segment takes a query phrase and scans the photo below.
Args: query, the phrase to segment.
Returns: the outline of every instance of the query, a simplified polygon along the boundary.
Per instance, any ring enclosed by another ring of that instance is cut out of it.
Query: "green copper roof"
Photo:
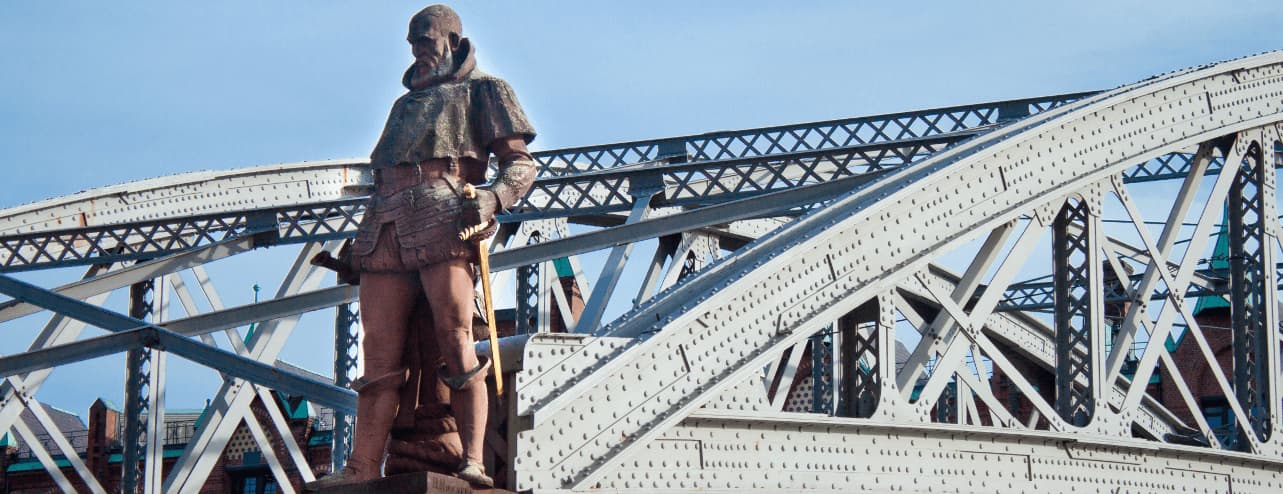
[[[297,407],[291,407],[288,396],[281,392],[277,391],[275,393],[286,412],[287,418],[292,419],[304,419],[316,416],[315,415],[313,408],[308,400],[300,400]]]
[[[165,448],[162,453],[162,458],[166,459],[173,458],[177,458],[181,457],[184,451],[183,448]],[[113,453],[108,456],[108,463],[120,463],[123,457],[121,453]]]
[[[558,277],[570,277],[574,275],[573,269],[568,259],[563,257],[563,258],[554,259],[553,263]]]
[[[1211,269],[1225,272],[1229,271],[1229,248],[1228,217],[1226,212],[1223,217],[1219,234],[1214,249],[1210,265]],[[1196,316],[1205,309],[1229,308],[1230,304],[1223,296],[1200,296],[1192,315]]]
[[[15,463],[7,467],[6,471],[12,473],[30,471],[38,471],[44,469],[43,465],[37,460],[34,459]],[[55,460],[55,464],[60,468],[72,467],[70,461],[65,458],[59,458]]]

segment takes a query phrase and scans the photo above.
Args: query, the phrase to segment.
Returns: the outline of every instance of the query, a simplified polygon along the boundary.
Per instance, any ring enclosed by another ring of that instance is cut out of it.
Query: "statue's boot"
[[[465,458],[454,475],[477,486],[486,487],[493,487],[493,479],[486,474],[482,456],[488,407],[488,391],[484,383],[486,372],[490,365],[489,358],[478,362],[475,368],[459,376],[448,376],[446,368],[442,367],[439,373],[443,382],[452,389],[451,398],[451,406],[458,428]]]
[[[400,402],[399,390],[406,380],[406,370],[402,370],[389,372],[373,379],[359,378],[352,383],[352,389],[358,392],[356,424],[354,429],[352,451],[343,468],[337,472],[312,482],[305,483],[304,491],[312,491],[380,478],[380,468],[383,462],[387,440]]]

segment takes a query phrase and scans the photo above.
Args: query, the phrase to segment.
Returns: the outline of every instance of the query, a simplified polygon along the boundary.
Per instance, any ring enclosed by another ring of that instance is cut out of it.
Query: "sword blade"
[[[488,325],[488,335],[492,362],[494,371],[496,400],[502,400],[504,391],[503,374],[497,334],[497,321],[495,320],[493,299],[490,276],[489,247],[490,239],[486,238],[477,243],[481,282],[483,293],[483,307]]]

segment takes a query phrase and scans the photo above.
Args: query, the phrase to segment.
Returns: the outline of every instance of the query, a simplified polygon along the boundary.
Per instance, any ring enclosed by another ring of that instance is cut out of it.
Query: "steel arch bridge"
[[[517,489],[539,492],[882,491],[925,492],[1278,492],[1283,489],[1283,400],[1277,262],[1280,249],[1275,170],[1283,161],[1283,51],[1164,74],[1112,90],[540,152],[541,175],[531,195],[503,222],[493,259],[500,283],[514,298],[518,332],[500,346],[514,366],[500,465]],[[43,288],[0,274],[0,324],[43,311],[50,317],[26,352],[0,358],[0,428],[30,439],[19,413],[28,409],[55,437],[53,450],[34,444],[35,453],[64,491],[73,487],[50,456],[62,452],[88,490],[105,492],[33,397],[54,367],[104,355],[127,352],[125,457],[143,459],[142,469],[125,466],[124,483],[151,492],[199,491],[236,427],[246,423],[262,446],[269,432],[285,439],[285,455],[261,448],[278,480],[291,462],[308,478],[312,471],[279,413],[264,422],[248,411],[254,398],[282,389],[347,414],[354,410],[355,286],[321,286],[327,277],[307,260],[352,236],[364,199],[344,196],[345,188],[370,182],[364,161],[313,162],[185,174],[107,187],[0,211],[0,271],[12,272],[83,266],[83,281]],[[164,361],[171,354],[217,369],[223,381],[205,420],[170,473],[162,478],[156,424],[163,423]],[[272,299],[225,308],[203,266],[264,247],[299,252]],[[336,307],[334,381],[320,381],[279,369],[278,358],[303,313]],[[1229,430],[1207,420],[1165,341],[1175,335],[1192,342],[1229,414]],[[1231,308],[1232,365],[1223,370],[1193,312],[1198,299],[1217,299]],[[1191,413],[1175,410],[1146,389],[1159,373]],[[128,315],[100,307],[108,293],[128,289],[132,302]],[[573,310],[557,268],[584,290],[584,307]],[[166,321],[154,310],[169,296],[187,315]],[[1222,264],[1205,258],[1210,243],[1223,236],[1228,252]],[[796,411],[798,382],[810,377],[807,411]],[[346,420],[339,418],[334,462],[343,462]],[[210,310],[202,311],[180,273],[194,279]],[[630,307],[612,321],[605,316],[610,301]],[[554,315],[572,328],[566,333],[548,332]],[[106,336],[81,337],[87,324],[110,331]],[[649,258],[633,255],[635,245],[655,246]],[[226,333],[232,349],[219,348],[213,334]],[[248,339],[239,329],[258,322]]]

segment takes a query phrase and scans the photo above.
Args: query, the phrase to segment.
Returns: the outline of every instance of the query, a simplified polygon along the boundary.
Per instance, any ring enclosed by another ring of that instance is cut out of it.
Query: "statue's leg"
[[[409,370],[407,381],[401,390],[398,412],[393,427],[393,438],[400,431],[412,430],[415,426],[415,413],[421,399],[420,392],[425,377],[423,370],[434,367],[433,363],[427,361],[423,352],[423,340],[430,340],[435,347],[435,341],[431,336],[430,321],[431,315],[426,302],[421,293],[413,304],[413,309],[407,320],[406,341],[404,347],[402,364]]]
[[[438,345],[447,370],[442,380],[452,387],[451,401],[466,459],[474,465],[481,465],[486,423],[488,402],[487,390],[484,381],[486,374],[485,369],[481,369],[475,352],[472,331],[474,288],[473,272],[468,262],[462,259],[454,259],[424,267],[419,274],[432,311]]]
[[[347,463],[363,478],[377,478],[383,460],[386,443],[399,403],[399,390],[405,379],[405,368],[402,360],[406,334],[406,323],[419,289],[418,283],[411,274],[383,273],[363,273],[361,277],[360,314],[365,335],[363,343],[364,375],[353,387],[358,393],[357,421],[353,436],[353,447]]]
[[[429,471],[448,474],[456,472],[464,457],[456,423],[449,405],[450,390],[438,377],[442,364],[437,344],[431,310],[421,294],[410,317],[404,363],[409,369],[411,378],[402,389],[400,407],[393,427],[383,474],[389,476],[401,473]]]

